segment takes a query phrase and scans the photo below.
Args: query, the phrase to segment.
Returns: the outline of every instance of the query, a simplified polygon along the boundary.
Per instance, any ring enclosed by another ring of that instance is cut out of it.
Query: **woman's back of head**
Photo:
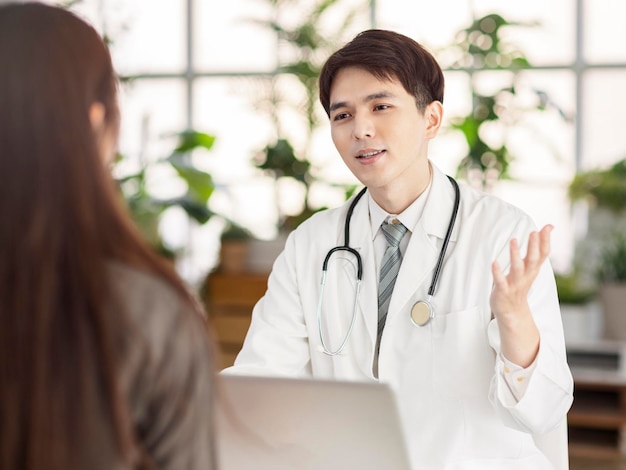
[[[103,306],[107,298],[107,263],[113,259],[142,268],[164,279],[184,298],[188,295],[176,275],[141,242],[119,202],[119,196],[106,168],[103,139],[116,139],[119,125],[117,83],[108,49],[96,31],[80,18],[61,8],[35,3],[0,5],[0,209],[0,468],[69,469],[77,467],[74,449],[80,448],[81,439],[88,439],[89,418],[80,412],[101,403],[108,411],[120,455],[128,461],[133,445],[128,412],[120,393],[116,375],[115,352],[117,333],[126,324],[122,314],[107,315]],[[95,103],[103,112],[101,126],[95,126],[91,114]]]
[[[102,200],[111,186],[98,147],[99,136],[95,134],[89,119],[89,107],[96,102],[104,104],[107,127],[117,133],[118,119],[116,81],[108,51],[99,36],[89,25],[65,10],[36,3],[10,5],[0,8],[0,134],[0,172],[5,180],[0,187],[0,220],[11,220],[11,228],[1,231],[0,250],[9,250],[21,259],[29,253],[39,256],[38,250],[56,250],[63,240],[74,238],[76,229],[98,232],[98,219],[102,217]]]

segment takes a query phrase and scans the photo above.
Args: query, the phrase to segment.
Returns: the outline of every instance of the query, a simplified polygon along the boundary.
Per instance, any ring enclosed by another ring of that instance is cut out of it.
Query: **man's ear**
[[[428,105],[424,111],[424,116],[427,122],[426,131],[426,137],[433,139],[437,135],[442,123],[443,115],[443,107],[441,102],[437,101],[433,101]]]

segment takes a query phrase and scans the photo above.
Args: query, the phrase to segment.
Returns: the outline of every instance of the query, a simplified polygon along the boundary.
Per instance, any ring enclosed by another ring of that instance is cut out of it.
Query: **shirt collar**
[[[368,205],[370,218],[372,238],[375,238],[381,225],[385,221],[389,222],[396,217],[409,231],[413,232],[415,227],[422,216],[430,191],[432,183],[432,175],[428,185],[420,196],[400,214],[389,214],[376,203],[369,192],[367,193],[368,199]]]

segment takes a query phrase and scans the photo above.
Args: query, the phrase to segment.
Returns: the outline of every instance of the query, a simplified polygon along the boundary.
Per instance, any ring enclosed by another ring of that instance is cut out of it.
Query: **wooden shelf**
[[[212,327],[222,354],[219,369],[232,365],[242,345],[249,327],[253,307],[266,292],[268,274],[262,273],[234,273],[218,271],[210,274],[206,281],[204,301],[210,323]]]
[[[626,423],[626,419],[623,413],[619,415],[613,415],[614,412],[606,410],[592,410],[584,412],[573,410],[568,414],[568,422],[570,426],[583,426],[588,428],[605,429],[616,429],[622,426]]]
[[[576,346],[568,345],[568,357],[574,378],[574,401],[568,416],[569,440],[570,454],[574,456],[591,457],[615,457],[626,456],[626,374],[624,370],[626,366],[626,344],[602,341],[597,343]]]

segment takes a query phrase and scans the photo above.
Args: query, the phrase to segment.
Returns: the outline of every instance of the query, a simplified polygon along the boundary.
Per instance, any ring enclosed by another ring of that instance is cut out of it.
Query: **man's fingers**
[[[554,227],[551,225],[545,225],[542,229],[539,235],[540,237],[540,253],[542,261],[546,259],[550,253],[551,245],[551,233]]]
[[[494,281],[495,286],[500,288],[506,285],[507,282],[498,262],[494,261],[492,264],[492,273]]]
[[[536,263],[540,258],[540,248],[539,243],[540,245],[539,234],[536,232],[532,232],[529,236],[528,245],[525,261],[527,265]]]
[[[518,242],[515,238],[510,241],[510,266],[511,266],[510,270],[511,274],[515,275],[519,275],[523,273],[524,267],[524,262],[520,255]]]

